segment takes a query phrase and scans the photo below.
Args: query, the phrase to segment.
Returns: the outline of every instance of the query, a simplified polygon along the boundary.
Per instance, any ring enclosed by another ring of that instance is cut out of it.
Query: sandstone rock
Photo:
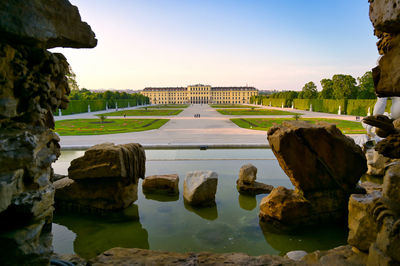
[[[323,266],[325,265],[332,266],[341,265],[362,266],[366,265],[367,261],[367,257],[368,255],[362,252],[355,252],[351,246],[347,245],[345,246],[341,246],[325,251],[316,251],[308,254],[301,259],[301,262],[303,262],[307,265],[319,265]]]
[[[208,205],[215,204],[215,195],[217,190],[218,176],[216,172],[208,171],[194,171],[192,172],[188,172],[184,181],[184,193],[183,195],[186,202],[192,205]]]
[[[74,159],[68,169],[68,177],[75,180],[88,179],[108,178],[119,179],[127,179],[131,182],[136,182],[138,178],[144,178],[145,172],[145,155],[144,150],[140,144],[130,143],[132,144],[116,145],[112,143],[105,143],[101,144],[95,145],[85,152],[84,156]]]
[[[63,47],[84,48],[91,48],[96,46],[97,42],[95,35],[88,24],[81,21],[78,9],[66,0],[57,0],[47,1],[43,0],[27,1],[1,1],[0,6],[0,31],[3,41],[6,40],[12,43],[17,42],[43,48]]]
[[[400,64],[400,33],[390,40],[390,44],[388,44],[385,53],[379,60],[379,68],[374,70],[374,75],[373,75],[376,93],[377,93],[379,97],[399,96],[400,94],[399,87],[400,89],[400,71],[398,67]]]
[[[375,29],[383,32],[392,33],[400,33],[400,1],[396,0],[389,1],[385,0],[369,0],[370,6],[369,15],[372,23]]]
[[[368,181],[365,181],[360,184],[361,187],[365,189],[365,191],[367,194],[372,193],[375,191],[382,192],[382,186],[383,185]],[[364,194],[366,193],[361,193]]]
[[[272,149],[281,166],[292,182],[297,188],[303,191],[305,195],[311,191],[318,191],[330,189],[340,189],[350,194],[353,190],[362,174],[366,172],[367,168],[365,156],[360,147],[356,145],[352,139],[343,135],[334,124],[320,123],[316,126],[303,121],[288,121],[283,123],[282,126],[275,126],[268,131],[268,139]]]
[[[315,217],[311,215],[312,208],[310,202],[294,191],[281,186],[273,189],[269,195],[263,198],[260,204],[260,210],[259,217],[261,222],[266,223],[260,226],[267,226],[273,229],[289,231],[299,226],[305,225],[314,222]]]
[[[176,174],[171,174],[167,175],[158,175],[148,176],[144,179],[142,184],[143,192],[147,193],[158,192],[164,192],[170,194],[178,194],[179,192],[178,183],[179,185],[179,176]]]
[[[366,151],[367,165],[368,167],[367,174],[371,175],[382,176],[385,174],[386,166],[386,164],[390,162],[390,158],[384,156],[379,153],[373,149],[369,149]]]
[[[99,265],[247,265],[251,266],[256,265],[276,265],[289,266],[304,265],[304,263],[298,262],[278,256],[271,255],[251,256],[241,253],[224,253],[220,254],[216,253],[208,253],[204,252],[200,253],[180,253],[159,251],[139,249],[112,248],[88,262],[89,264],[94,266]]]
[[[386,157],[393,159],[400,159],[400,135],[398,132],[397,134],[393,134],[382,140],[375,146],[375,150],[380,154]]]
[[[83,180],[75,181],[68,178],[64,178],[53,183],[56,189],[55,198],[57,208],[68,209],[68,210],[91,213],[96,212],[102,213],[103,211],[116,210],[120,210],[128,207],[135,201],[137,200],[137,184],[135,183],[116,182],[112,180],[105,179],[87,180]]]
[[[272,185],[265,184],[258,182],[253,182],[253,184],[247,184],[243,183],[240,179],[238,180],[237,181],[237,189],[239,193],[244,194],[250,195],[267,194],[271,192],[274,188]]]
[[[368,252],[370,245],[375,241],[377,233],[377,227],[372,215],[372,210],[374,206],[376,200],[382,196],[382,193],[378,191],[371,192],[373,193],[362,195],[358,194],[354,194],[350,197],[349,204],[349,209],[348,224],[349,228],[348,243],[349,244],[356,247],[360,250]]]
[[[251,185],[255,182],[257,174],[257,169],[254,165],[250,164],[246,164],[241,167],[239,173],[239,179],[241,182],[242,183],[247,185]]]
[[[272,149],[284,171],[288,175],[296,190],[288,190],[282,187],[276,188],[266,197],[261,202],[259,215],[262,227],[281,230],[293,230],[297,227],[335,221],[340,222],[346,220],[348,198],[356,189],[359,178],[366,170],[366,159],[360,147],[355,144],[353,140],[345,136],[332,124],[322,123],[314,125],[301,121],[284,122],[282,126],[275,126],[268,131],[268,139]]]

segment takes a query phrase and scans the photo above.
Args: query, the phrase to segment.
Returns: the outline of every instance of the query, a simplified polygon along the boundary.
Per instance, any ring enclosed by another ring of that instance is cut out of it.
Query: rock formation
[[[171,174],[167,175],[158,175],[148,176],[143,180],[142,187],[144,193],[158,193],[175,194],[179,194],[179,190],[178,186],[179,182],[179,176],[176,174]]]
[[[347,213],[347,204],[350,194],[354,192],[359,179],[367,169],[366,159],[360,147],[356,145],[352,139],[345,136],[338,130],[334,124],[322,123],[315,125],[302,121],[288,121],[279,126],[275,126],[268,131],[268,139],[272,149],[281,166],[295,187],[295,191],[286,189],[282,187],[276,188],[260,203],[260,221],[279,230],[290,230],[299,226],[310,225],[323,222],[344,220]]]
[[[72,43],[79,43],[79,47],[92,47],[96,45],[94,35],[89,26],[81,21],[77,9],[67,1],[59,0],[50,1],[39,0],[35,1],[1,1],[0,6],[0,153],[0,219],[1,223],[0,238],[0,257],[3,265],[47,265],[52,251],[52,243],[51,227],[54,197],[54,188],[49,180],[52,174],[51,163],[55,161],[60,154],[59,137],[50,129],[55,127],[52,113],[58,108],[67,108],[69,90],[66,77],[69,67],[64,55],[51,53],[43,49],[57,46],[78,47]],[[67,23],[59,17],[70,18]]]
[[[215,205],[215,195],[217,190],[218,178],[218,173],[211,171],[194,171],[192,172],[188,172],[185,178],[184,183],[184,194],[183,194],[185,202],[191,205],[199,205],[203,206],[208,205]]]
[[[115,145],[111,143],[104,143],[89,148],[82,157],[77,158],[73,160],[68,170],[69,178],[65,178],[54,182],[56,190],[55,197],[57,207],[64,208],[72,208],[79,211],[91,211],[119,210],[127,207],[133,203],[137,198],[137,190],[138,178],[144,178],[145,172],[145,155],[144,150],[140,144],[132,144]]]
[[[241,167],[239,173],[239,178],[236,183],[237,183],[237,189],[239,193],[244,194],[251,195],[266,194],[271,192],[273,188],[273,186],[265,184],[255,181],[257,176],[257,169],[254,165],[250,164],[246,164]]]

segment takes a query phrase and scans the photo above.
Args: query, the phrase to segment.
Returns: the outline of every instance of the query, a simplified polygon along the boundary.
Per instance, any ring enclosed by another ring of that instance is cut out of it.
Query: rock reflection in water
[[[56,211],[54,217],[54,223],[65,226],[77,235],[73,244],[75,253],[86,259],[94,257],[104,251],[114,247],[139,248],[148,249],[149,247],[147,230],[143,228],[139,220],[138,206],[134,204],[123,211],[102,216],[75,214]],[[57,229],[53,227],[53,234],[57,234]]]
[[[245,195],[239,194],[238,198],[239,204],[239,205],[242,209],[250,211],[257,207],[257,200],[255,196]]]
[[[154,200],[156,201],[163,202],[167,202],[178,201],[179,199],[179,194],[166,194],[148,193],[143,193],[146,199]]]
[[[203,207],[198,207],[192,206],[189,204],[185,202],[184,203],[185,209],[196,214],[202,218],[208,220],[215,220],[218,218],[218,214],[217,205],[215,204],[211,206]]]

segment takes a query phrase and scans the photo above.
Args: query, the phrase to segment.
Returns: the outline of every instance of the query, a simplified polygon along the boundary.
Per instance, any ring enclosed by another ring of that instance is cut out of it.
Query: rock
[[[167,175],[158,175],[148,176],[144,179],[142,184],[143,192],[147,193],[160,192],[164,192],[170,194],[179,194],[179,190],[178,186],[179,182],[179,176],[176,174],[171,174]]]
[[[334,124],[324,123],[320,123],[316,125],[310,124],[304,121],[286,121],[280,126],[275,126],[268,131],[268,139],[272,149],[282,168],[289,177],[294,186],[305,193],[330,189],[340,189],[350,194],[356,185],[359,179],[367,170],[366,158],[361,149],[351,138],[345,136],[338,130]]]
[[[65,47],[80,48],[92,48],[96,46],[97,42],[95,35],[88,24],[82,21],[77,7],[72,5],[66,0],[57,0],[47,1],[43,0],[29,1],[1,1],[0,6],[0,30],[3,41],[14,43],[18,42],[26,45],[35,46],[43,48]]]
[[[184,181],[184,200],[191,205],[210,205],[215,204],[215,195],[217,190],[218,176],[216,172],[210,171],[195,171],[191,172],[188,172]]]
[[[75,211],[87,213],[92,213],[94,212],[101,213],[105,211],[111,211],[120,210],[128,207],[135,201],[137,200],[137,183],[126,183],[121,181],[117,182],[107,179],[83,180],[76,181],[68,178],[64,178],[53,183],[56,189],[55,198],[57,208],[66,209],[70,211]]]
[[[323,123],[313,125],[303,121],[294,121],[292,122],[285,122],[280,126],[275,126],[268,131],[268,137],[271,147],[281,166],[295,187],[295,191],[286,189],[282,187],[276,188],[266,197],[261,202],[259,215],[262,226],[278,230],[293,230],[300,226],[306,226],[328,222],[340,222],[345,220],[347,215],[347,206],[349,195],[356,190],[358,181],[367,168],[365,156],[359,146],[355,144],[353,140],[343,135],[333,124]]]
[[[379,31],[390,33],[400,33],[400,2],[397,0],[388,1],[386,0],[369,0],[370,6],[369,13],[370,19],[375,29]]]
[[[136,182],[138,178],[144,178],[145,172],[145,155],[144,150],[140,144],[130,143],[132,144],[115,145],[112,143],[104,143],[102,144],[94,145],[85,152],[84,156],[74,159],[68,169],[68,177],[75,180],[88,179],[108,178],[119,179],[127,179],[131,182]]]
[[[257,174],[257,169],[254,165],[250,164],[246,164],[241,167],[239,173],[239,179],[241,182],[242,183],[247,185],[251,185],[255,182]]]
[[[310,202],[294,191],[281,186],[273,189],[269,195],[263,198],[260,204],[260,210],[259,217],[261,222],[266,223],[260,226],[266,226],[279,231],[290,231],[296,227],[312,223],[315,217],[311,215],[312,208]]]
[[[271,185],[265,184],[258,182],[255,181],[253,184],[247,184],[243,183],[240,179],[238,180],[237,181],[237,189],[239,193],[249,195],[268,194],[275,188]]]
[[[367,165],[368,167],[367,174],[372,175],[378,176],[382,176],[385,174],[386,166],[390,161],[390,158],[384,156],[379,153],[373,149],[369,149],[366,151]]]
[[[287,253],[286,253],[285,257],[289,258],[290,259],[295,261],[299,261],[305,256],[308,254],[306,251],[301,250],[297,250],[295,251],[291,251]]]
[[[106,251],[97,257],[90,260],[88,264],[95,266],[98,265],[247,265],[251,266],[256,265],[276,265],[289,266],[304,265],[304,263],[298,262],[278,256],[272,255],[252,256],[242,253],[208,253],[204,252],[200,253],[180,253],[159,251],[131,248],[113,248]]]
[[[382,190],[382,186],[381,184],[377,184],[373,182],[367,181],[360,183],[360,185],[363,189],[364,188],[366,193],[362,193],[362,194],[371,193],[375,191],[377,191],[381,192]]]
[[[367,257],[368,255],[362,252],[356,251],[349,245],[341,246],[325,251],[316,251],[308,254],[302,258],[300,262],[302,262],[308,265],[327,265],[332,266],[341,265],[364,266],[367,262]]]
[[[379,97],[399,96],[400,94],[399,87],[400,89],[400,72],[398,67],[400,64],[400,34],[399,34],[390,39],[389,44],[386,44],[386,49],[385,53],[379,60],[379,64],[378,68],[374,69],[373,77],[375,86],[375,90]]]
[[[398,134],[393,134],[382,140],[378,143],[376,144],[375,149],[378,153],[386,157],[393,159],[400,159],[400,133],[396,133]]]
[[[372,215],[372,211],[375,204],[375,201],[381,197],[382,193],[378,191],[372,191],[374,192],[365,195],[355,194],[351,195],[349,202],[349,209],[348,224],[349,228],[348,243],[349,244],[356,247],[360,250],[367,252],[371,244],[375,241],[377,233],[377,227]]]

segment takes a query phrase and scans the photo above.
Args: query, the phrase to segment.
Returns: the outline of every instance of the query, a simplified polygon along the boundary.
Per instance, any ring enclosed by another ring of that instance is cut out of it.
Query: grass
[[[248,118],[244,119],[229,119],[234,123],[240,127],[248,129],[259,130],[266,131],[274,125],[281,124],[283,121],[296,120],[292,118],[275,118],[277,119],[271,118],[260,118],[262,119],[254,118]],[[334,119],[314,118],[307,118],[305,119],[301,119],[302,121],[306,121],[314,124],[319,121],[322,121],[336,124],[337,128],[338,128],[345,134],[361,134],[366,132],[362,126],[360,122],[349,121],[345,120]]]
[[[127,117],[128,116],[170,116],[179,114],[183,110],[173,110],[175,109],[169,110],[161,110],[163,109],[158,110],[150,109],[152,110],[136,109],[134,110],[125,110],[107,113],[102,114],[102,115],[111,116],[124,116],[125,113]]]
[[[224,115],[293,115],[297,114],[301,115],[302,114],[292,112],[276,110],[268,109],[253,109],[255,110],[249,109],[243,109],[245,110],[237,109],[217,109],[215,110]]]
[[[179,108],[177,109],[183,108],[181,109],[186,108],[190,105],[184,104],[164,104],[162,105],[156,105],[148,106],[147,108],[153,109],[156,108],[161,108],[159,109],[168,108]],[[143,109],[146,107],[143,107],[139,109]]]
[[[70,120],[66,120],[56,121],[55,128],[55,132],[62,136],[77,135],[100,135],[122,133],[134,132],[150,130],[159,128],[169,121],[169,119],[106,119],[104,123],[101,123],[100,119],[74,119]]]
[[[214,105],[209,105],[213,108],[260,108],[258,107],[248,105],[230,104],[232,105],[226,104],[212,104]]]

